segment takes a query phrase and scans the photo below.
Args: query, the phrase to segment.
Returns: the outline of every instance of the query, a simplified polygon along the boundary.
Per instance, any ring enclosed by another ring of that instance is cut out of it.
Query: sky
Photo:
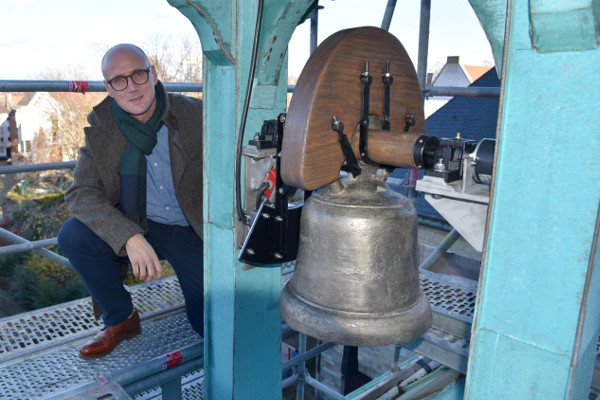
[[[112,45],[125,42],[134,43],[142,46],[156,36],[170,37],[174,41],[186,39],[200,41],[189,20],[165,0],[0,0],[0,18],[2,30],[0,37],[0,80],[17,80],[40,79],[49,73],[68,73],[82,76],[64,76],[65,80],[102,80],[99,64],[104,51]],[[432,0],[428,64],[428,73],[443,66],[448,56],[460,56],[463,63],[473,65],[494,65],[491,49],[484,32],[467,0]],[[324,9],[319,12],[319,43],[335,32],[346,28],[362,26],[381,26],[387,0],[319,0]],[[420,0],[398,0],[389,31],[396,36],[405,47],[416,68],[418,47]],[[298,77],[309,56],[310,20],[296,28],[289,46],[289,74]]]

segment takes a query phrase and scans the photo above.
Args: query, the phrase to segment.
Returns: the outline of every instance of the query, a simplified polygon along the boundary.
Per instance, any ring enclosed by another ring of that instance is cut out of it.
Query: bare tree
[[[52,96],[58,101],[51,106],[47,116],[52,123],[52,129],[51,136],[45,135],[46,143],[40,143],[39,136],[34,162],[61,161],[75,160],[78,156],[78,150],[84,143],[84,127],[88,125],[87,120],[87,115],[91,110],[106,94],[102,93],[87,93],[83,95],[78,93],[53,93]],[[43,159],[52,156],[53,159]]]
[[[159,77],[162,81],[169,82],[200,82],[202,79],[202,52],[199,39],[193,40],[189,38],[182,38],[174,41],[171,35],[165,36],[157,33],[142,45],[150,61],[155,67]]]

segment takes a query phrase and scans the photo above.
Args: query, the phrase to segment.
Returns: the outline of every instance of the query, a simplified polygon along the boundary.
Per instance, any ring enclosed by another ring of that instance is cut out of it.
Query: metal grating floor
[[[94,319],[89,298],[79,300],[52,307],[0,319],[0,399],[40,399],[58,394],[63,391],[135,364],[149,360],[197,342],[201,338],[190,326],[184,311],[183,297],[177,279],[171,276],[160,281],[129,287],[135,305],[139,310],[142,323],[142,334],[122,343],[108,355],[96,360],[84,360],[79,357],[78,350],[83,341],[92,336],[101,328],[101,322]],[[193,399],[202,399],[197,395],[202,392],[202,378],[187,377],[186,390],[193,394]],[[137,395],[137,399],[160,398],[150,394]]]
[[[90,298],[84,298],[55,306],[3,318],[0,318],[0,366],[4,365],[7,361],[33,352],[38,353],[47,349],[51,349],[61,344],[91,336],[102,327],[102,322],[94,319]],[[139,310],[141,319],[149,319],[156,315],[171,311],[180,311],[184,308],[183,296],[176,277],[169,277],[160,281],[137,285],[129,288],[135,307]]]
[[[420,281],[422,289],[427,296],[432,307],[436,311],[466,322],[471,323],[474,313],[477,289],[477,282],[472,280],[455,276],[431,272],[427,270],[420,270]]]
[[[0,319],[0,399],[42,399],[90,381],[95,378],[159,356],[197,342],[201,338],[190,327],[184,312],[183,298],[176,277],[170,277],[162,280],[129,288],[136,306],[140,312],[143,334],[122,343],[110,354],[98,360],[83,360],[78,355],[78,347],[101,328],[101,323],[93,318],[90,298],[83,299],[44,309]],[[474,310],[477,282],[463,278],[421,270],[421,286],[429,299],[435,314],[453,322],[450,330],[470,329]],[[204,399],[203,383],[204,371],[200,370],[182,377],[183,399]],[[155,400],[162,399],[160,388],[155,388],[135,396],[139,400]],[[282,269],[282,283],[288,282],[293,272],[294,263],[286,263]],[[469,337],[450,332],[458,339],[467,343]],[[591,391],[590,400],[599,393]]]

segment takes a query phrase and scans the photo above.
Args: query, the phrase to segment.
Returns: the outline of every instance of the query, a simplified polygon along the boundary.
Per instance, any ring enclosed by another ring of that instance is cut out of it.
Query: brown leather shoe
[[[124,321],[117,325],[116,326],[106,327],[99,332],[91,339],[82,346],[80,350],[80,356],[83,358],[93,358],[102,356],[111,352],[122,340],[132,338],[141,332],[140,320],[137,310]]]

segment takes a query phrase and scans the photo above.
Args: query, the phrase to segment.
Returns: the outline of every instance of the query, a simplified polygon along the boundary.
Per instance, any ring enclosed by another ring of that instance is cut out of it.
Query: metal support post
[[[319,6],[317,5],[314,9],[310,19],[310,54],[312,54],[318,45],[318,22]]]
[[[162,398],[169,399],[177,400],[178,399],[182,399],[181,377],[175,379],[165,383],[161,385],[161,392]]]
[[[419,35],[418,61],[417,70],[417,75],[422,92],[425,86],[425,81],[427,70],[428,46],[429,38],[430,18],[431,0],[421,0],[420,24]]]
[[[454,229],[452,229],[435,249],[422,263],[419,267],[421,269],[428,269],[432,267],[447,251],[456,241],[461,235]]]
[[[298,367],[297,373],[299,377],[296,388],[296,400],[304,400],[305,378],[306,370],[305,365],[305,361],[302,361]],[[298,350],[300,354],[305,353],[306,351],[306,346],[307,338],[305,334],[300,332],[298,335]]]
[[[397,0],[388,0],[385,11],[381,26],[381,30],[382,29],[389,31],[390,26],[393,15],[396,5]]]
[[[425,83],[427,68],[427,60],[429,36],[430,18],[431,0],[421,0],[420,26],[419,33],[418,63],[417,68],[417,75],[422,95],[423,104],[425,100],[424,90],[425,92]],[[416,204],[418,197],[415,187],[415,183],[419,176],[419,170],[409,170],[408,173],[409,185],[407,191],[407,198],[412,204]]]

